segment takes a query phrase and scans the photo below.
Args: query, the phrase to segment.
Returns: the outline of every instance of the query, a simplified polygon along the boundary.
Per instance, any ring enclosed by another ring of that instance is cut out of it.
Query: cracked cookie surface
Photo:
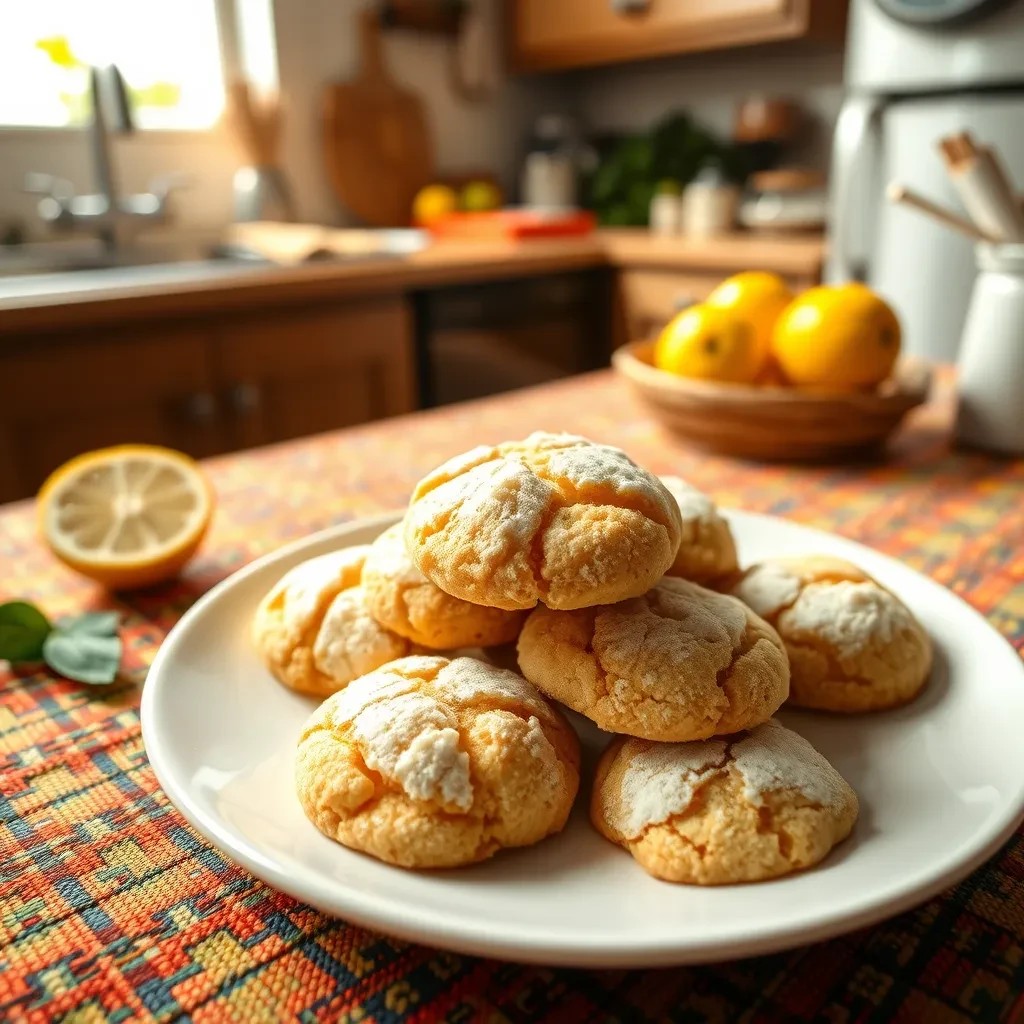
[[[381,625],[425,648],[439,650],[504,644],[516,640],[526,613],[486,607],[452,597],[427,579],[414,564],[405,547],[403,527],[400,523],[383,532],[370,547],[363,570],[362,583],[369,611]]]
[[[790,704],[818,709],[851,712],[891,708],[911,701],[926,684],[932,662],[932,644],[927,634],[903,602],[866,573],[845,560],[822,556],[768,559],[746,570],[731,586],[729,590],[775,626],[787,648],[791,666]]]
[[[757,881],[780,876],[815,864],[850,833],[858,815],[857,795],[832,765],[803,738],[771,720],[746,733],[725,739],[665,744],[624,737],[615,738],[599,761],[591,801],[591,820],[600,833],[629,852],[653,876],[670,881],[707,885]]]
[[[676,501],[681,514],[681,540],[674,562],[666,573],[705,585],[735,572],[738,568],[736,546],[728,523],[720,514],[709,496],[677,476],[661,476],[661,481]]]
[[[415,649],[409,640],[382,627],[369,613],[360,579],[368,547],[362,544],[310,559],[288,571],[259,604],[252,627],[252,639],[264,663],[279,682],[296,691],[323,697],[338,691],[352,680],[392,660],[408,655]]]
[[[475,659],[418,656],[397,660],[356,681],[324,703],[307,722],[299,742],[296,763],[296,789],[306,815],[320,831],[341,844],[409,869],[451,867],[487,859],[501,848],[530,845],[563,828],[579,784],[579,744],[574,732],[559,712],[521,676]]]
[[[445,592],[468,602],[509,610],[533,608],[541,599],[552,608],[570,609],[611,602],[644,593],[671,566],[680,542],[681,520],[678,505],[658,479],[636,465],[621,450],[571,435],[536,433],[524,440],[478,447],[443,464],[417,484],[404,522],[407,550],[422,573]]]
[[[543,691],[608,731],[659,741],[684,741],[737,732],[769,720],[788,695],[789,670],[785,650],[776,632],[740,601],[674,577],[666,577],[645,594],[613,605],[559,612],[541,605],[528,616],[518,643],[519,665],[525,676]]]

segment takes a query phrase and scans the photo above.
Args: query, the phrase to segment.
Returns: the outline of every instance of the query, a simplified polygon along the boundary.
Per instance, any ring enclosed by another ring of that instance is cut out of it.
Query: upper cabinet
[[[514,70],[548,70],[595,65],[782,40],[807,39],[838,42],[844,37],[847,5],[843,0],[641,0],[508,0],[510,11],[510,54]]]

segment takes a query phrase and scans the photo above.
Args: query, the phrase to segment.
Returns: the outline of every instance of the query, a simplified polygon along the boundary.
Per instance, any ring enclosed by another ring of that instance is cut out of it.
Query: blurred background
[[[30,495],[52,469],[80,450],[128,440],[162,443],[200,457],[502,391],[605,366],[620,345],[650,338],[737,272],[767,272],[793,296],[821,282],[863,281],[899,315],[904,353],[935,362],[955,361],[976,271],[974,242],[1014,242],[1024,162],[1024,4],[1018,0],[720,0],[291,0],[95,0],[0,1],[0,380],[0,501]],[[1015,213],[960,234],[919,209],[886,201],[886,187],[897,181],[961,217],[966,201],[938,140],[969,129],[977,138],[960,162],[994,148]]]

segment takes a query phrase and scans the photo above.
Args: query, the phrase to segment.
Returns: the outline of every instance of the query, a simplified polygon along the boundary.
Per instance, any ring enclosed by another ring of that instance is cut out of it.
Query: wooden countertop
[[[18,288],[18,278],[9,278],[6,297],[0,289],[0,336],[29,331],[61,329],[112,320],[248,308],[258,304],[304,302],[385,292],[412,291],[442,286],[599,267],[639,267],[727,273],[749,268],[769,269],[788,274],[817,277],[825,254],[822,236],[769,237],[735,234],[702,240],[653,238],[645,229],[602,230],[584,238],[536,240],[525,242],[441,242],[411,256],[304,264],[292,267],[215,265],[216,271],[187,273],[187,267],[137,268],[122,277],[110,271],[78,271],[61,276],[60,289]]]

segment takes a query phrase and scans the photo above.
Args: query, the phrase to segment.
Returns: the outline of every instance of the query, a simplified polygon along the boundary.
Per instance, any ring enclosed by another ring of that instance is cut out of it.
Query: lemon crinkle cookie
[[[589,718],[602,729],[653,740],[681,741],[740,731],[768,720],[788,695],[789,670],[785,650],[776,632],[740,601],[674,577],[665,577],[646,594],[614,605],[558,612],[541,605],[530,614],[518,641],[519,665],[525,676],[547,694]]]
[[[362,582],[368,607],[377,621],[392,631],[430,650],[451,650],[455,648],[498,645],[516,640],[526,613],[477,605],[451,596],[429,581],[414,564],[405,547],[403,528],[400,522],[387,530],[371,545],[362,574]]]
[[[571,435],[536,433],[521,441],[478,447],[443,464],[416,486],[405,520],[405,539],[410,556],[425,576],[447,593],[473,603],[511,610],[533,608],[540,600],[553,608],[567,609],[612,602],[643,593],[672,565],[680,542],[681,520],[677,504],[659,480],[633,463],[623,451]]]
[[[307,723],[299,742],[296,765],[297,791],[306,814],[321,832],[342,844],[393,864],[413,868],[449,867],[484,860],[503,847],[530,845],[563,828],[579,785],[579,747],[575,734],[560,714],[522,677],[473,658],[407,657],[368,674],[324,702]]]
[[[380,626],[368,611],[360,578],[369,548],[363,544],[309,559],[288,571],[261,602],[251,631],[257,650],[274,677],[289,688],[317,696],[326,696],[344,687],[348,682],[394,659],[408,655],[413,649],[410,641]]]
[[[817,863],[852,831],[858,812],[857,796],[839,773],[803,738],[772,720],[744,734],[731,738],[665,745],[621,736],[612,742],[599,763],[591,801],[591,820],[602,835],[626,849],[652,875],[670,881],[707,885],[756,881],[776,877]]]
[[[682,526],[682,539],[674,561],[666,573],[706,585],[735,572],[738,568],[736,547],[728,522],[720,515],[715,504],[708,495],[677,476],[661,476],[661,480],[679,506]]]
[[[925,685],[933,662],[930,638],[907,607],[898,598],[855,565],[840,559],[820,556],[769,559],[747,569],[731,587],[732,592],[775,626],[786,646],[791,664],[790,703],[825,710],[852,712],[889,708],[911,701]]]

